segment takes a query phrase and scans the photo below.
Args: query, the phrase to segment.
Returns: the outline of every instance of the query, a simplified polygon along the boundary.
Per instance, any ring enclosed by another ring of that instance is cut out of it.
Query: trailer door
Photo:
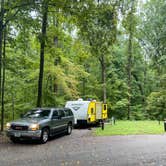
[[[97,120],[102,119],[102,103],[98,102],[96,102],[96,118]]]

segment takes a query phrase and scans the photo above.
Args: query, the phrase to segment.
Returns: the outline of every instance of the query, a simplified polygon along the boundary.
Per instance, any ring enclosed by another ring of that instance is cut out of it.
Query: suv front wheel
[[[70,135],[72,132],[72,124],[70,122],[67,126],[67,135]]]
[[[14,143],[18,143],[19,142],[19,138],[14,137],[10,137],[10,140]]]
[[[45,127],[42,131],[41,135],[40,142],[41,143],[43,144],[47,142],[49,137],[49,130],[46,128]]]

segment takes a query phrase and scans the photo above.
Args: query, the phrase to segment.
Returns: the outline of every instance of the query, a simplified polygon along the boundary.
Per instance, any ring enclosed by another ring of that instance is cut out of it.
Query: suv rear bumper
[[[40,139],[41,135],[42,130],[41,132],[41,130],[31,131],[27,131],[13,130],[7,130],[6,133],[8,137],[12,137],[23,138],[38,139]]]

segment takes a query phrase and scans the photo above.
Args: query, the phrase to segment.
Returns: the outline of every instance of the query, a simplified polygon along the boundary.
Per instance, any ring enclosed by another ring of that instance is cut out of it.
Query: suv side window
[[[70,116],[73,116],[73,112],[69,109],[69,112]]]
[[[65,112],[66,116],[72,116],[73,115],[70,109],[65,109]]]
[[[73,114],[71,110],[69,109],[66,110],[67,116],[73,116]]]
[[[50,110],[44,110],[41,112],[41,116],[44,117],[48,117],[50,113]]]
[[[65,111],[65,115],[68,116],[70,116],[70,114],[68,110],[68,109],[63,110]]]
[[[61,117],[65,117],[65,115],[64,110],[61,109],[59,110],[60,114]]]
[[[56,110],[54,110],[52,117],[55,118],[59,117],[58,116],[58,111]]]

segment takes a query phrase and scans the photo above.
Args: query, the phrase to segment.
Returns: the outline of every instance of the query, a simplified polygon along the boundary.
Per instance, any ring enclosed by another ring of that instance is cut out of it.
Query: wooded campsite
[[[109,117],[113,116],[117,119],[140,120],[163,120],[166,116],[166,11],[166,0],[62,0],[0,0],[0,104],[0,113],[1,131],[4,131],[4,122],[18,118],[24,112],[35,107],[57,107],[64,106],[66,101],[80,98],[87,99],[94,99],[108,104]]]

